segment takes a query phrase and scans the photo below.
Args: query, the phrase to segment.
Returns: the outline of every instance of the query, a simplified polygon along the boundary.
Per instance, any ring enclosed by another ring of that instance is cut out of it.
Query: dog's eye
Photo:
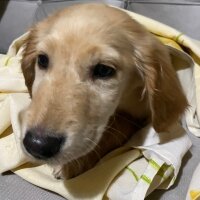
[[[107,78],[112,77],[115,73],[115,69],[109,66],[107,66],[103,64],[97,64],[93,69],[92,76],[95,78]]]
[[[40,69],[47,69],[49,64],[49,59],[47,55],[43,54],[39,54],[38,57],[37,62]]]

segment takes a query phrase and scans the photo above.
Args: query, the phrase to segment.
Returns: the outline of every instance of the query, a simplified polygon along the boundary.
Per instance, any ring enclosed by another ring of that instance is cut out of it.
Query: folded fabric
[[[200,173],[200,163],[199,163],[195,170],[195,172],[193,174],[188,190],[186,200],[200,200],[200,185],[199,181]],[[195,41],[199,47],[200,47],[200,43],[199,41]],[[199,88],[198,91],[196,91],[199,95],[200,91]],[[198,75],[199,80],[200,79],[200,75]]]
[[[138,134],[134,134],[133,138],[124,146],[112,152],[103,158],[94,168],[79,176],[68,181],[56,180],[52,174],[52,168],[46,165],[36,165],[28,162],[20,146],[21,131],[18,117],[18,113],[30,103],[30,99],[25,86],[23,76],[20,67],[20,63],[23,47],[23,40],[28,36],[26,34],[12,43],[7,55],[0,55],[0,155],[0,173],[11,170],[26,180],[34,184],[57,193],[70,200],[91,199],[112,199],[129,200],[127,199],[141,200],[157,188],[166,189],[170,187],[175,180],[181,165],[182,158],[191,146],[191,143],[184,129],[177,123],[169,132],[163,133],[158,135],[154,130],[151,125],[143,128]],[[190,39],[171,28],[152,20],[136,14],[126,11],[130,15],[146,27],[153,33],[160,36],[159,39],[164,43],[183,51],[181,45],[190,49],[190,55],[174,49],[175,55],[173,63],[181,63],[183,66],[177,69],[177,72],[190,104],[191,108],[186,114],[186,123],[189,129],[198,136],[199,132],[199,104],[198,104],[195,91],[199,90],[198,85],[195,89],[195,85],[199,80],[199,67],[197,63],[200,63],[200,49]],[[193,58],[195,62],[193,62],[189,55]],[[182,61],[179,62],[180,56]]]

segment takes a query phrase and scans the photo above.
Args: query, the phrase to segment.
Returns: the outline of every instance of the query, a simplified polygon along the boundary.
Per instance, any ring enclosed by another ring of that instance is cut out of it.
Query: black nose
[[[28,130],[23,141],[24,146],[28,153],[29,153],[36,158],[41,159],[47,159],[52,157],[56,155],[60,150],[62,146],[65,141],[65,138],[63,137],[59,137],[47,136],[47,134],[43,133],[44,134],[39,134],[38,135],[37,130]]]

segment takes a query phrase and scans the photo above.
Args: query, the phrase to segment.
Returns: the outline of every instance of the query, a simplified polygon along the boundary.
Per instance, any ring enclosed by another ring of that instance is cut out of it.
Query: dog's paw
[[[54,176],[57,180],[64,179],[63,166],[54,166],[53,170],[53,174]]]

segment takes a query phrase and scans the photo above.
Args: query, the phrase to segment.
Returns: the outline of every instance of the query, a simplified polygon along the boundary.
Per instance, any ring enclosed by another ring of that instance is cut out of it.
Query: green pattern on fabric
[[[171,165],[170,164],[169,169],[172,171],[174,171],[174,167]]]
[[[175,41],[178,42],[180,37],[184,34],[182,33],[181,33],[175,37]]]
[[[141,179],[145,181],[146,183],[151,184],[152,180],[148,177],[146,175],[142,175],[141,178]]]
[[[134,177],[137,182],[139,179],[137,175],[131,168],[127,167],[126,168]]]
[[[151,159],[150,161],[149,159],[149,164],[154,168],[157,170],[159,170],[161,167],[156,161]]]
[[[168,177],[165,176],[165,174],[169,167],[168,165],[164,164],[160,169],[157,174],[159,176],[163,178],[163,179],[167,179]]]

